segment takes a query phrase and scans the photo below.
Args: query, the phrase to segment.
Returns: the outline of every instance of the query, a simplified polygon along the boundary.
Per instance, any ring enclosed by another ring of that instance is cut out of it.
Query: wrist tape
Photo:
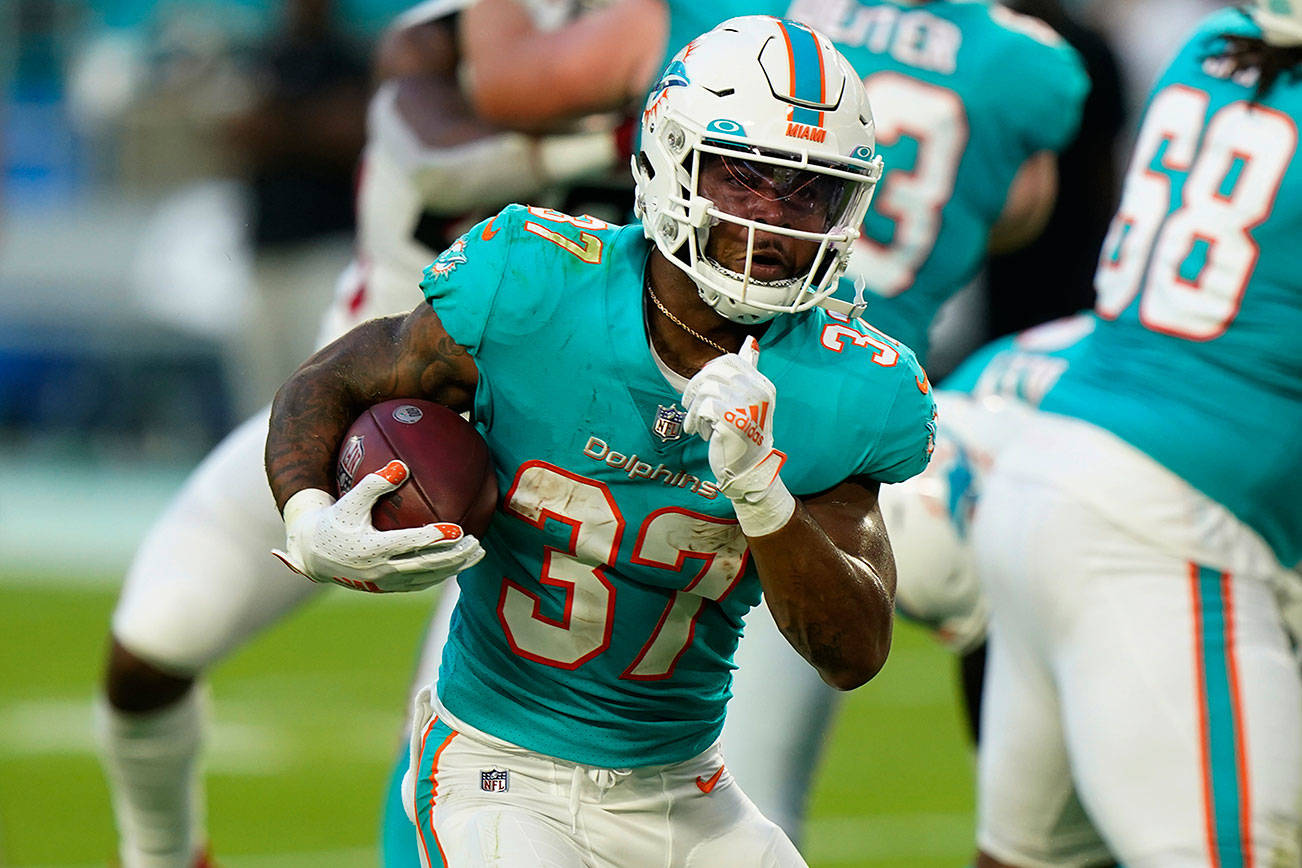
[[[791,518],[795,509],[795,498],[788,490],[779,477],[757,500],[741,499],[733,501],[734,508],[740,527],[747,537],[763,536],[775,532],[785,526]]]
[[[786,454],[774,448],[763,460],[747,471],[731,479],[722,481],[720,491],[732,500],[739,524],[746,536],[763,536],[781,529],[790,520],[795,508],[795,499],[780,478],[779,472],[786,459]]]

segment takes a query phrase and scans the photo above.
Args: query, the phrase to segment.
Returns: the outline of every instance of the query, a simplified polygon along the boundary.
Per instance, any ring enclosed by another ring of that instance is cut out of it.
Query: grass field
[[[215,715],[208,750],[210,835],[223,868],[337,868],[373,865],[379,797],[397,745],[401,708],[413,650],[431,598],[402,595],[380,598],[339,592],[265,635],[218,668],[212,682]],[[114,845],[107,793],[93,749],[89,723],[92,697],[99,675],[108,619],[116,594],[111,582],[70,587],[57,576],[15,579],[0,574],[0,866],[104,866],[112,861]],[[886,671],[846,701],[821,769],[805,851],[811,865],[876,868],[953,868],[966,863],[972,848],[971,760],[957,709],[949,656],[918,631],[902,624]]]

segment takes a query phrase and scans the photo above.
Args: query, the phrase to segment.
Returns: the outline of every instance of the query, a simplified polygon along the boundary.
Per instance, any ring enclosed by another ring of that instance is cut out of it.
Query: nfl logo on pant
[[[489,770],[481,770],[481,789],[486,792],[506,792],[509,788],[509,770],[502,770],[493,769]]]

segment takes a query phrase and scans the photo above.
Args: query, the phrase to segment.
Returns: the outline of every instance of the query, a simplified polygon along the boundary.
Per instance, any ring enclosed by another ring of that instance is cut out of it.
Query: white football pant
[[[135,555],[112,620],[113,636],[136,655],[167,672],[197,674],[324,588],[290,572],[269,551],[284,544],[284,527],[268,485],[261,459],[267,433],[267,414],[265,410],[239,426],[202,462],[158,521],[154,523]]]
[[[463,725],[443,708],[431,708],[428,691],[418,695],[411,766],[403,798],[416,825],[413,836],[423,866],[518,868],[632,868],[746,866],[750,868],[782,868],[806,865],[779,827],[765,819],[727,772],[719,744],[684,762],[631,769],[610,769],[579,765],[530,752]]]
[[[1020,868],[1097,865],[1115,860],[1130,868],[1298,865],[1302,820],[1302,678],[1290,653],[1275,594],[1280,567],[1259,537],[1220,507],[1145,456],[1098,428],[1045,414],[1030,424],[988,477],[972,535],[992,613],[978,777],[978,844],[985,853]]]

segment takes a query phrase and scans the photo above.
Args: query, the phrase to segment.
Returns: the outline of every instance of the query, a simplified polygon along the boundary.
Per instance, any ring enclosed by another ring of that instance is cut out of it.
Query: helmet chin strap
[[[709,256],[701,256],[708,264],[728,277],[740,281],[747,282],[751,285],[769,288],[784,288],[802,282],[804,278],[797,276],[768,281],[751,278],[747,281],[744,274],[728,268]]]
[[[719,315],[733,322],[744,325],[753,325],[765,322],[777,316],[777,312],[757,309],[735,300],[700,282],[693,276],[693,281],[702,300]]]
[[[754,325],[766,322],[775,317],[778,312],[770,311],[761,311],[750,308],[744,308],[740,303],[698,285],[698,292],[705,303],[721,316],[735,323],[743,325]]]
[[[766,322],[776,316],[778,312],[757,308],[698,283],[698,291],[706,302],[719,314],[730,320],[741,324],[750,325]],[[796,277],[772,281],[763,281],[752,278],[747,282],[745,275],[728,268],[707,256],[702,256],[702,260],[727,278],[756,287],[773,288],[785,288],[800,282],[802,278]]]

